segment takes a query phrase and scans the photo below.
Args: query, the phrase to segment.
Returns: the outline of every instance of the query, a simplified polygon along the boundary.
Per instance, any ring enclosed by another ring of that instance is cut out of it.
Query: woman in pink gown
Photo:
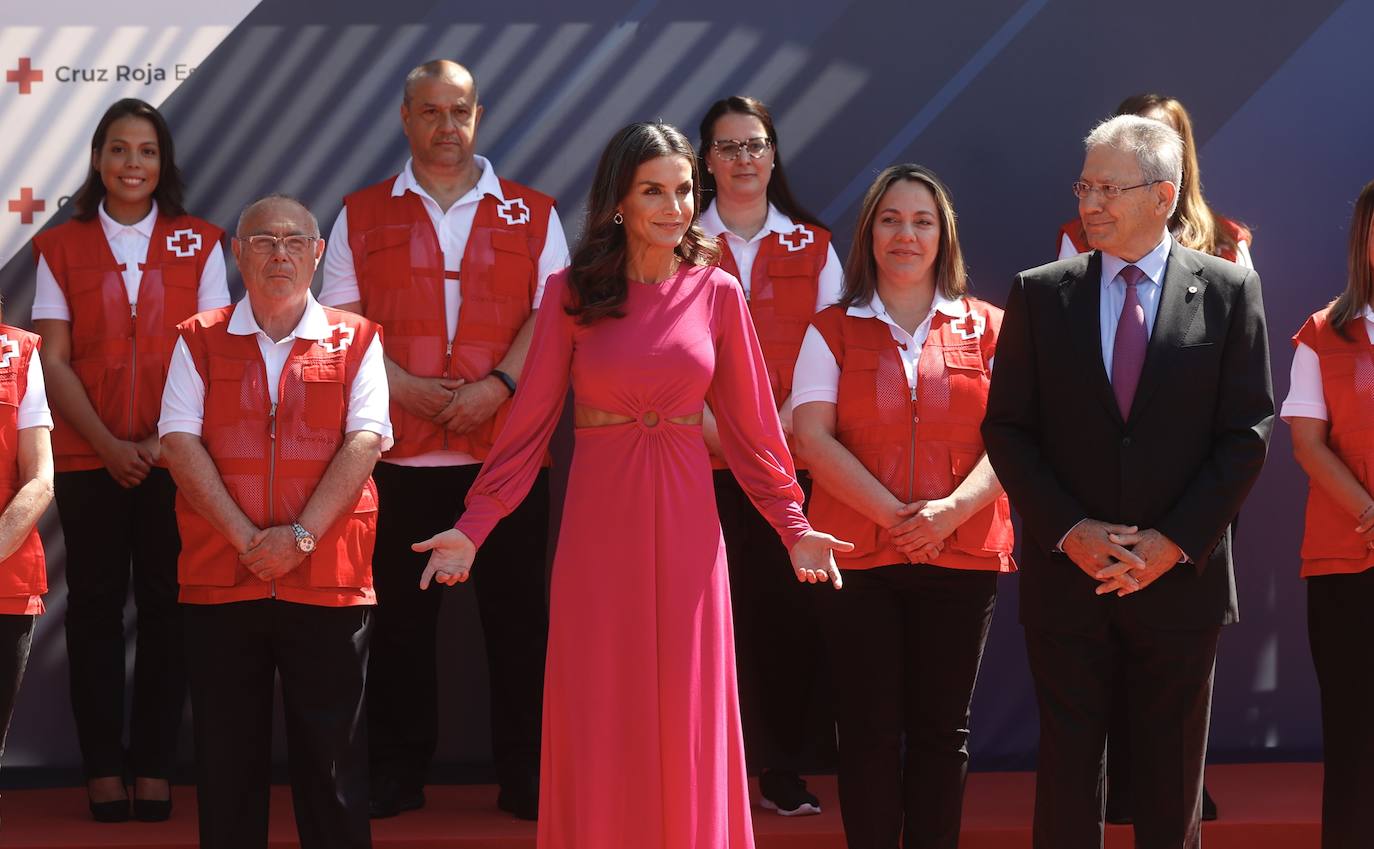
[[[840,582],[831,551],[849,546],[810,529],[799,504],[802,496],[776,413],[764,362],[738,281],[712,265],[715,245],[697,226],[697,167],[693,149],[678,130],[663,124],[634,124],[616,134],[601,157],[589,202],[586,233],[570,268],[549,280],[529,357],[511,414],[469,495],[458,526],[415,547],[434,551],[421,583],[465,581],[477,546],[527,493],[561,412],[570,380],[575,394],[575,446],[554,569],[544,711],[538,846],[542,849],[742,849],[754,846],[737,700],[728,577],[709,458],[700,427],[703,403],[715,412],[726,459],[746,492],[789,548],[798,580]]]

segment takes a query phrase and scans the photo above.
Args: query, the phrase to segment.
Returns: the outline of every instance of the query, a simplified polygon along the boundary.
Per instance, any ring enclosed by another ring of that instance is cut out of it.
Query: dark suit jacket
[[[1168,259],[1157,315],[1129,421],[1122,421],[1103,363],[1099,322],[1101,257],[1097,251],[1020,273],[1009,294],[982,432],[991,462],[1022,518],[1021,622],[1030,627],[1076,631],[1100,625],[1116,610],[1158,628],[1207,628],[1236,621],[1237,609],[1229,528],[1265,459],[1274,406],[1259,277],[1251,270],[1175,244]],[[1192,562],[1179,564],[1146,589],[1123,598],[1095,596],[1096,582],[1054,547],[1084,517],[1157,529],[1182,548]]]

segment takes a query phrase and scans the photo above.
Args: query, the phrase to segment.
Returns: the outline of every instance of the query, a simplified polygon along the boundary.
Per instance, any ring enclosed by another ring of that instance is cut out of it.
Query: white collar
[[[780,234],[793,232],[797,225],[791,218],[781,212],[770,201],[768,211],[763,227],[747,243],[751,244],[761,240],[774,233]],[[725,225],[718,212],[714,199],[700,217],[699,224],[709,236],[718,237],[723,234],[740,238]]]
[[[326,338],[330,332],[330,325],[323,309],[310,292],[307,292],[307,304],[300,320],[287,338],[317,341]],[[246,295],[236,304],[230,318],[227,329],[230,334],[242,336],[250,336],[263,333],[253,313],[250,303],[250,296]]]
[[[1166,230],[1160,242],[1148,253],[1135,262],[1131,263],[1102,251],[1102,272],[1101,283],[1104,290],[1111,284],[1126,265],[1134,265],[1147,275],[1150,282],[1156,285],[1162,285],[1165,268],[1173,242],[1171,235]]]
[[[150,211],[144,218],[132,225],[123,224],[114,220],[106,211],[103,199],[98,206],[98,215],[105,237],[109,240],[114,238],[125,230],[130,229],[147,239],[151,239],[158,213],[158,207],[156,201],[152,201]]]
[[[477,201],[489,194],[502,202],[507,201],[501,189],[501,183],[488,159],[479,155],[474,155],[473,159],[480,172],[479,179],[471,190],[455,202],[454,206]],[[433,199],[415,178],[413,170],[413,159],[408,158],[403,170],[398,174],[392,186],[391,195],[395,197],[402,196],[409,190],[425,198]]]
[[[1374,306],[1366,305],[1361,314],[1367,321],[1374,322]]]
[[[952,318],[961,318],[965,313],[966,305],[963,298],[951,299],[945,296],[938,286],[929,312],[926,317],[927,321],[937,311],[943,313]],[[847,316],[866,318],[878,318],[890,324],[896,324],[889,315],[876,290],[868,304],[849,307],[846,311]]]

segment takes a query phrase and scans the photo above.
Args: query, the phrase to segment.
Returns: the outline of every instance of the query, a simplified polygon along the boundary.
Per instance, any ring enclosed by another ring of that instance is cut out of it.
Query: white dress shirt
[[[505,202],[500,182],[490,162],[482,156],[473,157],[482,174],[472,189],[444,211],[415,178],[411,159],[393,181],[391,196],[399,197],[410,191],[420,198],[438,237],[446,271],[459,271],[479,203],[487,194]],[[319,301],[328,307],[362,301],[348,234],[347,207],[340,211],[331,232],[323,264],[323,281]],[[557,211],[553,208],[538,263],[538,280],[532,303],[532,309],[539,309],[548,276],[568,266],[569,254],[566,239]],[[411,457],[384,460],[398,465],[430,467],[476,464],[481,461],[466,452],[438,450]],[[461,296],[460,281],[446,276],[444,301],[447,341],[453,341],[457,328]]]
[[[1148,341],[1157,316],[1160,295],[1169,253],[1173,242],[1167,231],[1156,247],[1133,264],[1105,252],[1101,253],[1101,293],[1099,318],[1103,363],[1109,381],[1112,373],[1114,343],[1117,326],[1126,297],[1126,283],[1118,276],[1126,265],[1135,265],[1147,276],[1136,285],[1137,295],[1146,315],[1144,325]]]
[[[148,215],[133,225],[124,225],[114,220],[107,214],[103,201],[98,208],[98,219],[115,260],[124,266],[123,277],[129,304],[136,304],[143,271],[140,266],[146,259],[158,212],[155,200]],[[210,246],[198,285],[197,310],[203,311],[227,306],[231,302],[228,291],[225,261],[221,244],[216,242]],[[37,267],[35,291],[31,314],[33,320],[50,319],[71,321],[69,303],[45,259],[40,256]]]
[[[231,335],[254,336],[265,366],[270,400],[275,405],[282,372],[297,339],[317,341],[328,337],[332,331],[327,316],[312,296],[308,296],[306,308],[295,328],[279,342],[273,340],[259,327],[246,295],[235,307],[229,320],[227,330]],[[389,416],[389,393],[380,338],[374,337],[362,359],[350,390],[344,429],[345,433],[365,430],[383,436],[383,451],[392,445],[392,428]],[[204,417],[205,385],[184,340],[179,338],[174,349],[164,390],[159,427],[159,438],[175,431],[201,436]]]
[[[1295,349],[1290,374],[1290,390],[1281,408],[1280,415],[1286,422],[1292,417],[1302,417],[1329,421],[1329,414],[1325,400],[1320,362],[1317,353],[1305,343],[1299,342]],[[1370,342],[1374,345],[1374,309],[1367,305],[1363,313],[1363,327]]]
[[[751,239],[745,240],[727,228],[712,202],[700,216],[699,224],[708,235],[724,239],[738,267],[740,281],[747,299],[751,292],[751,274],[762,241],[771,236],[794,232],[797,224],[769,202],[767,217],[763,226]],[[842,266],[832,243],[827,247],[827,258],[818,278],[816,312],[837,302],[842,295],[843,279]]]
[[[896,341],[912,397],[916,397],[919,373],[918,364],[923,346],[928,338],[935,313],[940,312],[954,318],[962,317],[967,309],[964,299],[948,299],[937,289],[930,311],[911,335],[891,317],[876,292],[868,305],[848,307],[845,315],[863,318],[875,318],[886,324],[892,337]],[[818,330],[812,325],[807,329],[794,371],[792,402],[794,408],[812,401],[837,403],[841,369],[833,353]]]

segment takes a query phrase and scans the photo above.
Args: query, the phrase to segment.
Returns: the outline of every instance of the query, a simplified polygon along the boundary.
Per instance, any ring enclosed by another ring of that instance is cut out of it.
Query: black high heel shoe
[[[90,813],[95,821],[104,823],[127,822],[130,817],[130,804],[127,798],[101,802],[92,801],[88,798]]]
[[[169,819],[172,808],[172,801],[170,797],[165,800],[149,800],[135,798],[132,803],[134,819],[141,822],[161,822]]]

